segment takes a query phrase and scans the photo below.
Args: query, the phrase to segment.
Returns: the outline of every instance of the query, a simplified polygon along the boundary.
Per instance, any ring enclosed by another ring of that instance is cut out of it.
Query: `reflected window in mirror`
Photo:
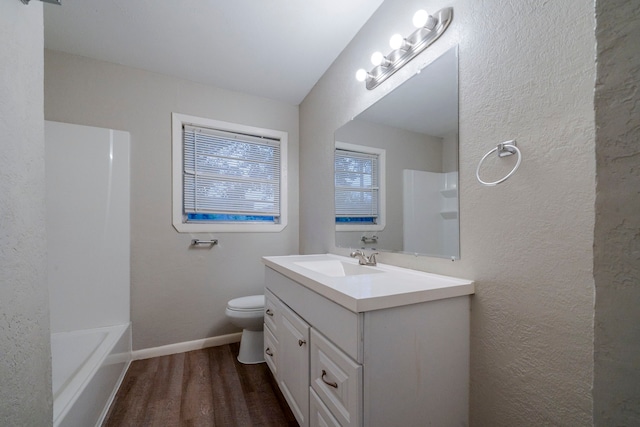
[[[385,229],[385,188],[386,150],[362,145],[345,143],[337,141],[335,151],[334,163],[335,181],[335,213],[336,229],[344,231],[375,231]]]

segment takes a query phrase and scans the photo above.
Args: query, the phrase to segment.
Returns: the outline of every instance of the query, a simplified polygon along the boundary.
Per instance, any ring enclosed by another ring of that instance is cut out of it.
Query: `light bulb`
[[[371,62],[374,66],[378,66],[382,64],[384,60],[384,55],[380,52],[376,51],[378,52],[374,52],[371,57]]]
[[[413,24],[416,28],[420,28],[423,27],[426,22],[428,18],[428,14],[425,10],[420,10],[416,11],[413,17]]]
[[[368,72],[364,69],[358,69],[356,73],[356,79],[361,82],[365,81],[368,75]]]
[[[437,24],[437,20],[427,12],[421,9],[416,12],[413,17],[413,25],[417,28],[424,28],[428,30],[433,30]]]
[[[394,34],[390,39],[389,44],[391,48],[395,50],[398,49],[402,48],[405,43],[405,40],[403,36],[399,34]]]

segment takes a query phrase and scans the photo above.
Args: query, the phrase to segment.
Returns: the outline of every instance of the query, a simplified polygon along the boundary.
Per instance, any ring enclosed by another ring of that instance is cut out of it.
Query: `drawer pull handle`
[[[327,374],[325,370],[322,370],[322,374],[321,378],[323,382],[329,386],[337,389],[338,388],[338,384],[335,382],[330,382],[325,379],[325,377]]]
[[[306,340],[299,339],[298,342],[298,343],[300,347],[304,345],[305,343],[306,345]]]
[[[269,316],[273,316],[274,314],[271,309],[267,309],[265,313]]]
[[[265,352],[268,356],[273,357],[273,352],[269,349],[271,348],[267,348],[265,351]]]

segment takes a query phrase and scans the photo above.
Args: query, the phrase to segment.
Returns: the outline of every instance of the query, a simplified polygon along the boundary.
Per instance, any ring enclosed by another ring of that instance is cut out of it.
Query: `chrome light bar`
[[[422,22],[419,28],[406,38],[399,40],[398,47],[385,56],[377,53],[372,56],[372,62],[376,65],[371,71],[367,72],[363,69],[359,70],[355,77],[359,80],[366,82],[366,88],[371,90],[379,85],[437,40],[444,32],[448,27],[453,17],[453,7],[440,9],[435,15],[426,17]],[[377,54],[377,58],[373,57]]]

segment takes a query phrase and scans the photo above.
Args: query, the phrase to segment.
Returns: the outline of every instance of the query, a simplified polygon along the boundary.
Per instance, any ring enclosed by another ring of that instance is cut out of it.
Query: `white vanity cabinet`
[[[469,360],[469,294],[473,293],[473,282],[454,279],[446,286],[453,288],[445,291],[426,280],[426,292],[406,291],[416,279],[415,275],[398,275],[391,270],[387,278],[392,280],[391,286],[405,293],[398,297],[393,291],[387,300],[344,299],[351,287],[361,294],[375,288],[378,284],[365,276],[348,280],[326,279],[300,269],[287,257],[266,257],[265,264],[266,309],[273,315],[265,314],[265,350],[275,348],[273,359],[269,366],[301,426],[426,426],[463,426],[468,424]],[[361,310],[351,302],[370,304]]]

